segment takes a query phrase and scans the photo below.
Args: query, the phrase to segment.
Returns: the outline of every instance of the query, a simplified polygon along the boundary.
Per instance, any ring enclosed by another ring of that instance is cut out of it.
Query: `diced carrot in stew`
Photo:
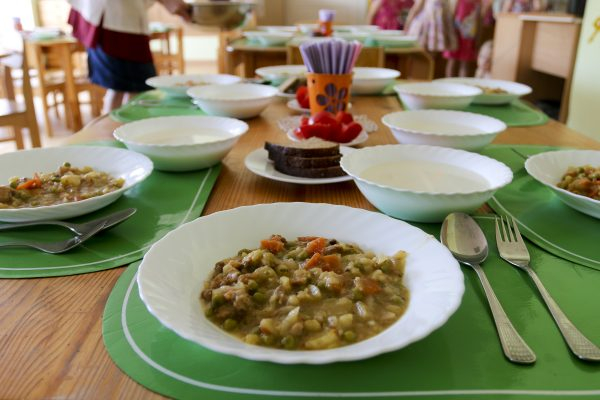
[[[284,244],[282,241],[275,239],[267,239],[265,240],[261,240],[261,248],[264,249],[268,250],[273,253],[277,253],[284,249]]]
[[[16,187],[16,190],[22,190],[38,188],[42,186],[42,182],[36,173],[33,178],[24,182],[20,184]]]
[[[322,259],[323,264],[322,268],[324,271],[328,271],[341,272],[342,269],[341,258],[339,254],[333,254],[329,255],[325,255],[321,257]],[[317,254],[319,253],[314,253]]]
[[[305,269],[309,269],[317,266],[319,263],[321,259],[321,254],[319,253],[314,253],[309,260],[307,260],[304,266]]]
[[[319,237],[307,243],[307,245],[306,250],[308,254],[319,253],[323,253],[324,249],[327,244],[327,240],[325,238]]]
[[[381,290],[380,284],[376,281],[372,279],[368,278],[362,278],[361,281],[362,290],[364,294],[369,295],[375,294],[380,292]]]

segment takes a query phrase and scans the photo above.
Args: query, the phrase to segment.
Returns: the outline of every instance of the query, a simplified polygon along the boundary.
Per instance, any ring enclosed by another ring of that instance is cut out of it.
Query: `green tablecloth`
[[[507,146],[490,146],[483,150],[482,154],[495,158],[509,166],[512,170],[514,175],[513,182],[495,193],[489,204],[498,214],[509,215],[519,220],[521,233],[530,240],[547,251],[560,257],[595,269],[600,270],[600,253],[597,247],[600,236],[600,220],[579,212],[569,207],[559,200],[552,191],[531,177],[524,168],[524,163],[527,156],[557,149],[552,147],[542,146]]]
[[[110,117],[117,121],[125,123],[147,118],[166,116],[206,115],[207,114],[193,104],[190,98],[184,97],[171,97],[159,90],[152,90],[140,94],[131,101],[121,107],[110,112]]]
[[[584,363],[572,356],[544,304],[525,274],[499,259],[495,246],[491,245],[489,257],[483,266],[498,297],[515,326],[537,355],[537,363],[528,366],[512,364],[503,355],[485,297],[474,271],[464,268],[466,289],[461,306],[445,325],[425,338],[403,349],[366,360],[324,365],[284,365],[246,360],[213,352],[179,337],[151,316],[140,299],[135,278],[138,264],[130,265],[117,283],[106,305],[103,322],[103,338],[110,356],[125,373],[147,388],[170,397],[184,399],[225,399],[342,398],[487,399],[600,398],[600,364]],[[553,256],[530,244],[533,265],[547,288],[574,323],[595,343],[600,344],[600,322],[595,305],[600,304],[600,273]],[[490,243],[494,243],[492,218],[477,217]],[[422,224],[421,228],[432,234],[439,234],[440,224]]]

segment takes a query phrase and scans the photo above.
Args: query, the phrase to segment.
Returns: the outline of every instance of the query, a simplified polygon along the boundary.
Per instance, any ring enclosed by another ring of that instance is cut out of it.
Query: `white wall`
[[[366,17],[368,6],[367,0],[281,0],[283,3],[284,24],[293,24],[299,22],[305,22],[316,21],[318,18],[318,9],[332,9],[336,11],[335,22],[342,24],[364,24],[366,21]]]
[[[583,19],[570,96],[569,114],[567,125],[571,128],[600,141],[600,30],[595,36],[591,42],[589,40],[595,31],[594,24],[596,20],[600,18],[600,0],[587,0]]]

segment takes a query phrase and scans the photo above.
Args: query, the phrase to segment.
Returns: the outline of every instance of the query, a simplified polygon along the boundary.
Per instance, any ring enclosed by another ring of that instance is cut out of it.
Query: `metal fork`
[[[93,236],[100,231],[105,228],[106,221],[102,221],[86,233],[87,234],[75,236],[66,240],[54,242],[25,241],[0,242],[0,247],[32,247],[47,253],[56,254],[65,252],[81,244]]]
[[[600,361],[600,349],[584,336],[567,317],[550,295],[533,269],[529,266],[530,258],[529,253],[518,228],[516,220],[512,217],[512,229],[508,217],[496,218],[496,239],[497,245],[501,258],[527,272],[535,284],[547,306],[566,342],[573,353],[579,358],[583,360],[594,361]]]

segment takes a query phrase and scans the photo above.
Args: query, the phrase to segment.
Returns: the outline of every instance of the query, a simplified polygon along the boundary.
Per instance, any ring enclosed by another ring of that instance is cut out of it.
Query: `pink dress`
[[[433,52],[439,52],[449,50],[453,50],[457,48],[457,40],[455,30],[452,22],[453,17],[449,7],[448,0],[426,0],[422,10],[414,19],[409,26],[408,33],[409,36],[417,36],[421,45],[426,49]]]
[[[455,24],[458,43],[458,47],[452,51],[445,51],[443,55],[445,58],[463,61],[475,61],[477,58],[477,33],[478,35],[481,16],[481,0],[458,0],[456,4],[454,20]]]
[[[385,30],[396,30],[403,29],[406,16],[409,10],[413,6],[414,0],[382,0],[381,5],[377,11],[373,18],[373,24],[374,24]]]

